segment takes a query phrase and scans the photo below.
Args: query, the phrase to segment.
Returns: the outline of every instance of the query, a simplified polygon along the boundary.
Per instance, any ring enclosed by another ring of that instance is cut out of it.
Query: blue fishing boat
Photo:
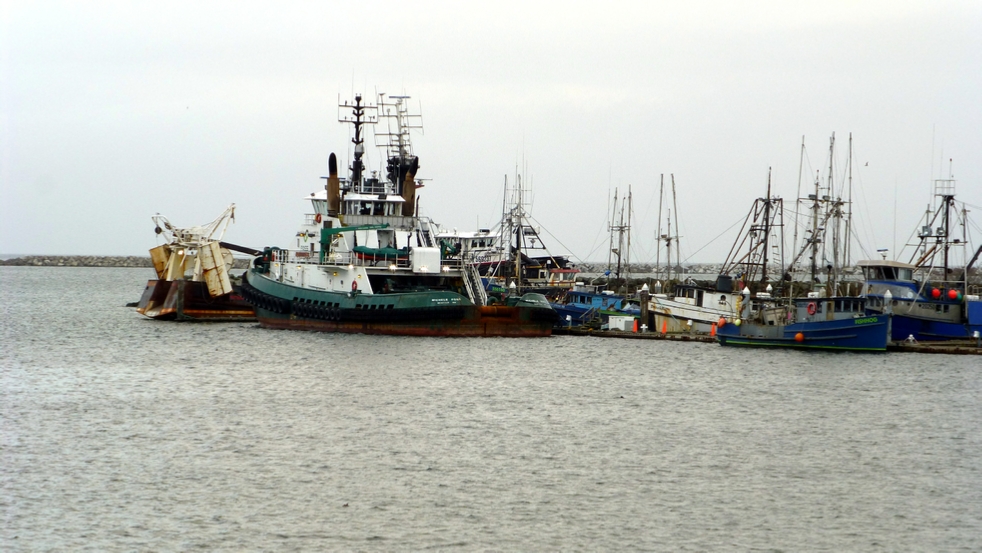
[[[640,316],[640,305],[628,298],[605,289],[605,285],[587,285],[577,284],[573,290],[568,291],[561,302],[551,302],[550,304],[557,313],[561,324],[565,326],[580,326],[598,318],[602,323],[606,323],[611,315],[619,315]]]
[[[868,299],[867,308],[872,315],[891,310],[894,316],[892,336],[894,340],[938,341],[975,338],[982,330],[982,301],[977,293],[969,293],[973,287],[969,280],[972,267],[982,253],[982,247],[977,248],[969,260],[966,246],[970,241],[966,233],[969,227],[966,207],[955,202],[955,180],[950,178],[934,180],[934,194],[938,201],[936,209],[927,212],[918,233],[918,240],[909,264],[885,259],[857,262],[865,277],[864,294]]]
[[[862,269],[865,279],[865,291],[868,311],[872,314],[879,314],[890,308],[893,314],[892,340],[899,341],[912,339],[919,341],[938,341],[973,338],[976,332],[982,332],[982,301],[978,295],[964,294],[962,285],[951,282],[935,285],[913,279],[916,266],[896,261],[883,260],[879,261],[859,261],[858,266]]]
[[[717,332],[718,341],[724,346],[746,346],[820,350],[873,351],[885,351],[889,341],[891,320],[891,314],[867,315],[865,299],[861,297],[816,297],[796,298],[785,304],[771,300],[766,294],[759,294],[755,300],[751,300],[749,290],[745,289],[738,306],[740,317],[731,320],[721,319]]]

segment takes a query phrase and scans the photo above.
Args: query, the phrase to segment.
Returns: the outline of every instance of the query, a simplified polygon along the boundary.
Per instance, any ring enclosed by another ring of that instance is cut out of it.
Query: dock
[[[598,330],[584,329],[576,327],[568,328],[553,328],[553,335],[588,336],[607,338],[637,339],[646,340],[660,340],[709,343],[717,343],[716,337],[704,334],[688,333],[670,333],[664,334],[656,332],[650,332],[638,333],[626,331],[612,330]]]
[[[664,340],[682,342],[711,343],[717,343],[716,337],[704,334],[686,333],[669,333],[649,332],[639,333],[615,330],[596,330],[573,327],[574,328],[553,328],[553,335],[586,336],[601,338],[611,338],[649,340]],[[973,340],[957,340],[959,341],[907,343],[909,342],[893,343],[887,346],[887,351],[894,352],[962,355],[982,355],[982,348]]]
[[[974,340],[953,340],[942,342],[920,342],[912,343],[906,342],[894,343],[887,346],[888,351],[897,352],[939,354],[974,355],[982,355],[982,347]]]

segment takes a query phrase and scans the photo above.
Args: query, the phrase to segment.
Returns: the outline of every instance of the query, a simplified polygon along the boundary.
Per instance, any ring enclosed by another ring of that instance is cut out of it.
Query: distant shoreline
[[[153,268],[150,257],[146,256],[65,256],[43,255],[27,255],[0,260],[0,266],[56,267],[94,267],[117,268]],[[240,269],[248,269],[251,260],[236,258],[233,264],[233,268]]]

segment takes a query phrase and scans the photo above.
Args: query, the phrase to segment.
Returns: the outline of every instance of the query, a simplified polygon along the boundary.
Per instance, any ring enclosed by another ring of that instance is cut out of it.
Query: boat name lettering
[[[867,324],[879,322],[877,317],[869,317],[867,318],[860,318],[854,319],[854,324]]]

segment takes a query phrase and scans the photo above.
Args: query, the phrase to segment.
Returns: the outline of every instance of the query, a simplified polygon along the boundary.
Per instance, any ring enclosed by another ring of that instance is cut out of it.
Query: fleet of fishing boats
[[[783,257],[784,206],[770,191],[754,202],[722,270],[713,282],[668,277],[627,294],[620,271],[630,265],[630,191],[611,215],[611,271],[587,284],[568,257],[549,254],[540,229],[528,215],[528,188],[520,175],[505,183],[502,218],[496,226],[471,232],[447,231],[420,213],[417,198],[419,159],[413,151],[410,132],[420,126],[418,116],[409,113],[407,97],[380,95],[370,103],[359,96],[340,105],[339,121],[352,126],[353,157],[346,176],[340,176],[336,154],[330,154],[325,188],[303,199],[309,206],[290,244],[254,250],[221,241],[235,206],[204,227],[177,228],[159,214],[153,218],[165,243],[150,250],[158,278],[149,282],[136,309],[150,318],[188,320],[257,320],[261,327],[353,333],[444,336],[549,336],[555,327],[594,326],[637,331],[703,333],[715,335],[721,345],[883,352],[891,341],[938,341],[977,338],[982,330],[982,304],[971,276],[982,246],[960,267],[951,267],[954,249],[971,255],[964,210],[956,202],[952,178],[935,182],[936,207],[928,211],[918,237],[916,260],[906,263],[886,259],[858,261],[863,279],[844,279],[851,233],[850,201],[837,195],[831,176],[826,184],[815,179],[813,192],[802,198],[810,223],[790,264]],[[385,169],[370,172],[365,163],[365,139],[368,126],[376,126],[374,136],[384,155]],[[673,235],[670,215],[663,235],[660,205],[658,239],[665,242],[669,268],[673,253],[678,264],[678,237]],[[255,258],[240,281],[231,277],[232,250]]]

